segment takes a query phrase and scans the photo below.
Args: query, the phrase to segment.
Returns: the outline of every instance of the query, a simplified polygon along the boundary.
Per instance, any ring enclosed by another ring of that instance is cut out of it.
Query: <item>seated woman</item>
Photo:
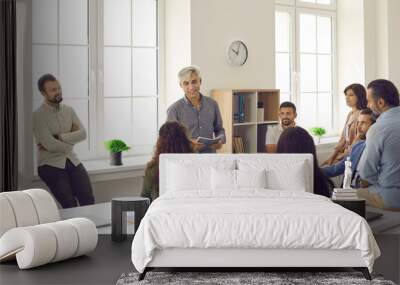
[[[355,83],[346,87],[344,91],[347,106],[351,108],[351,110],[348,115],[346,121],[345,125],[338,143],[334,149],[334,151],[326,161],[324,161],[322,165],[332,165],[338,162],[348,155],[349,152],[352,145],[356,139],[356,126],[357,120],[361,110],[367,108],[366,90],[363,85]]]
[[[159,131],[159,136],[156,145],[154,154],[152,159],[147,165],[144,178],[142,191],[141,196],[149,198],[151,202],[159,196],[159,158],[160,154],[165,153],[192,153],[193,151],[192,144],[187,135],[187,131],[185,127],[179,123],[175,121],[170,121],[162,125]]]
[[[334,186],[332,182],[328,177],[324,175],[320,168],[319,169],[318,162],[316,156],[316,150],[313,138],[311,136],[307,131],[300,127],[292,127],[284,130],[279,139],[277,145],[277,153],[308,153],[313,155],[314,159],[314,193],[328,197],[330,197]]]

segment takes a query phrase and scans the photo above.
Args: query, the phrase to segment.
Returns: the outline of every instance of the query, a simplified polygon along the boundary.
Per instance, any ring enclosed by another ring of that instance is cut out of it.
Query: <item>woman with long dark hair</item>
[[[159,196],[159,158],[160,154],[165,153],[193,153],[192,143],[188,137],[186,128],[181,124],[175,121],[171,121],[163,124],[159,131],[159,136],[155,148],[154,154],[152,159],[147,165],[144,178],[142,191],[141,196],[149,198],[152,201]]]
[[[281,135],[277,144],[277,153],[308,153],[313,155],[314,175],[314,193],[328,197],[330,197],[334,186],[332,182],[329,178],[325,176],[319,167],[318,162],[316,156],[316,149],[313,138],[311,136],[307,131],[300,127],[294,127],[285,129]]]
[[[334,151],[326,161],[324,161],[322,165],[332,165],[341,160],[348,155],[350,149],[356,138],[357,126],[356,127],[357,120],[361,110],[367,108],[366,90],[363,85],[355,83],[345,87],[344,92],[347,106],[351,108],[351,110],[348,115],[346,121],[345,125],[342,132],[341,137],[338,143],[334,149]]]

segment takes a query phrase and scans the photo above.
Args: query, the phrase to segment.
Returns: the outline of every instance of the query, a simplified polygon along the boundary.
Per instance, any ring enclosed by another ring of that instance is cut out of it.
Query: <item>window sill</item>
[[[140,177],[144,176],[144,171],[147,163],[150,161],[151,157],[150,155],[146,155],[142,156],[138,156],[124,157],[122,159],[123,165],[119,166],[113,166],[109,164],[109,159],[86,160],[82,162],[88,172],[92,182],[106,181],[113,180]]]
[[[123,165],[119,166],[113,166],[109,164],[109,159],[82,160],[82,163],[85,167],[89,175],[91,182],[97,182],[131,178],[140,177],[144,177],[145,168],[147,164],[151,159],[151,155],[144,155],[142,156],[138,156],[122,157]],[[35,173],[32,181],[40,181],[40,179],[36,173]]]
[[[316,147],[317,153],[321,154],[322,153],[328,153],[332,152],[334,147],[338,142],[340,138],[339,136],[330,136],[332,137],[327,137],[321,138],[320,142],[316,142],[318,141],[314,138],[315,143]]]

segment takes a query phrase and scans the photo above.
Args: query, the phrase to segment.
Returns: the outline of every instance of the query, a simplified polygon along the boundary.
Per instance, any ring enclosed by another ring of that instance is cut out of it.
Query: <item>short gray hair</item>
[[[194,65],[190,65],[192,66],[188,66],[181,69],[178,74],[179,83],[180,83],[189,76],[190,76],[194,73],[195,74],[201,79],[201,75],[199,67],[198,67]]]

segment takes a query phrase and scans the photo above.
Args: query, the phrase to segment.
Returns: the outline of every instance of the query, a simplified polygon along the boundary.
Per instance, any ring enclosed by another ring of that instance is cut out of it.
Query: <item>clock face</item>
[[[248,51],[246,45],[241,41],[234,41],[228,46],[227,55],[227,59],[229,63],[235,66],[239,66],[243,65],[246,61],[248,57]]]

